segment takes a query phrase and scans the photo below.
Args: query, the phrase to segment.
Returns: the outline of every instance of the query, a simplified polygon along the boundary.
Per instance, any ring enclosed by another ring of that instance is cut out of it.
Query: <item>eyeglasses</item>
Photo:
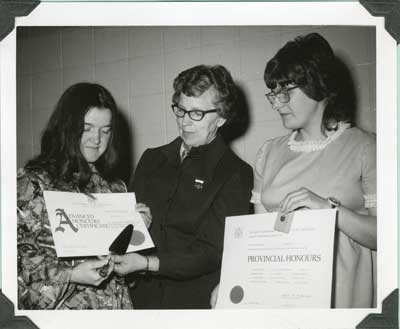
[[[276,93],[272,92],[265,94],[265,95],[271,104],[273,105],[277,97],[281,103],[288,103],[290,100],[290,96],[289,91],[294,89],[299,87],[297,86],[293,86],[295,87],[287,88],[283,88],[278,92]]]
[[[207,113],[216,113],[218,109],[213,109],[204,111],[200,110],[194,110],[188,111],[180,107],[176,104],[172,104],[171,106],[172,110],[176,116],[176,117],[181,118],[182,118],[186,115],[184,114],[188,114],[190,118],[191,119],[195,121],[201,121]]]

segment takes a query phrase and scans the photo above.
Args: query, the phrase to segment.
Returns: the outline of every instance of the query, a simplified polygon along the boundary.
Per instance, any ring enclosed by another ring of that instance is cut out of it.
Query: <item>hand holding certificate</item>
[[[93,198],[85,194],[79,193],[44,191],[44,196],[49,219],[58,257],[75,257],[101,255],[107,255],[109,252],[109,247],[118,235],[130,224],[134,227],[131,240],[126,252],[132,252],[154,247],[152,240],[140,214],[135,209],[136,202],[134,193],[104,193],[92,194]]]
[[[217,308],[301,308],[305,307],[324,308],[329,308],[331,303],[334,234],[336,210],[325,209],[323,210],[302,210],[294,213],[292,225],[288,233],[279,232],[273,229],[277,218],[277,213],[230,217],[226,218],[221,278],[217,304]]]

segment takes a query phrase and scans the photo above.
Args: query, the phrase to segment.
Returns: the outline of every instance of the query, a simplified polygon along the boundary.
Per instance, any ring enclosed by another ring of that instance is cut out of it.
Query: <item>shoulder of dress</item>
[[[28,168],[22,168],[18,170],[17,177],[17,189],[18,201],[25,200],[29,200],[34,195],[41,195],[41,192],[44,186],[47,186],[49,182],[49,179],[45,171],[35,170]]]
[[[290,138],[291,134],[287,134],[287,135],[275,137],[271,139],[268,139],[262,144],[257,153],[258,157],[265,154],[270,148],[275,147],[282,147],[287,148],[288,146],[288,142]]]
[[[45,182],[50,180],[48,172],[46,170],[39,168],[28,168],[24,167],[17,170],[17,179],[18,181],[23,180],[28,180],[34,182]]]
[[[291,132],[291,133],[281,136],[276,137],[266,141],[267,142],[269,142],[271,144],[284,145],[286,146],[291,137],[294,133],[295,132]]]
[[[359,146],[361,145],[376,144],[376,136],[374,133],[368,132],[359,128],[355,127],[354,127],[347,129],[345,136],[346,140],[346,143],[351,143],[355,144]]]
[[[289,140],[292,133],[282,136],[275,137],[271,139],[267,139],[262,145],[261,148],[266,148],[271,145],[281,146],[282,145],[287,146],[287,144]]]

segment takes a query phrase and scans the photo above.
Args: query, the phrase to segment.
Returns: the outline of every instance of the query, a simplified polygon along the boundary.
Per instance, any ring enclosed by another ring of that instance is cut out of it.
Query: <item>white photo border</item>
[[[257,310],[199,310],[185,311],[181,310],[111,311],[29,311],[15,310],[15,315],[26,315],[41,329],[62,328],[110,328],[118,326],[138,326],[142,328],[258,328],[262,327],[281,328],[353,328],[370,313],[381,313],[381,301],[398,287],[397,203],[397,63],[396,42],[384,28],[384,18],[371,16],[359,3],[353,2],[230,2],[129,2],[111,3],[101,2],[63,3],[48,2],[40,4],[29,16],[16,19],[16,26],[163,26],[167,25],[182,26],[217,25],[309,25],[352,25],[376,26],[377,70],[377,104],[378,216],[378,304],[376,309],[339,309],[327,310],[313,309],[277,310],[273,309]],[[16,28],[0,44],[0,71],[1,193],[2,291],[17,306],[17,280],[16,217]]]

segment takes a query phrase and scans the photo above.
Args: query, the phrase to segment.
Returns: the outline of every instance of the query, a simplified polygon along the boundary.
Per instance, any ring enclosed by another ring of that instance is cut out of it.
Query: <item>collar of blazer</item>
[[[208,179],[212,178],[216,166],[228,148],[220,135],[217,135],[211,143],[197,147],[192,147],[187,157],[195,161],[201,161],[201,165],[204,167],[203,171]],[[176,139],[166,146],[163,150],[164,155],[167,157],[170,162],[176,166],[180,166],[180,151],[182,140],[179,136]]]

